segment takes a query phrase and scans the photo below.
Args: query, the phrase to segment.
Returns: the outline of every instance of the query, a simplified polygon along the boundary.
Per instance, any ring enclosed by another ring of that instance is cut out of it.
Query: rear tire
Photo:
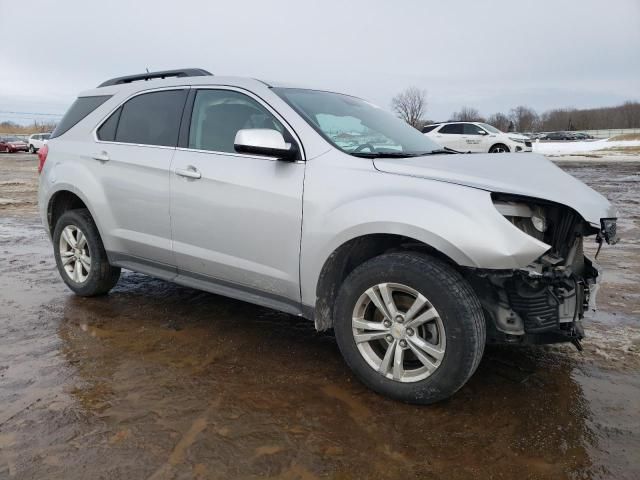
[[[497,144],[495,145],[494,145],[490,148],[489,153],[507,153],[510,151],[508,147],[506,145],[502,144]]]
[[[340,289],[334,311],[334,328],[337,344],[347,364],[363,383],[376,392],[401,401],[419,404],[429,404],[448,398],[464,385],[477,368],[483,354],[486,338],[485,321],[481,305],[475,293],[465,279],[449,265],[431,256],[410,252],[385,254],[374,258],[357,267],[346,279]]]
[[[61,215],[57,221],[53,235],[54,252],[57,266],[62,279],[73,292],[81,296],[96,296],[108,293],[117,284],[122,269],[110,265],[96,225],[87,209],[68,210]]]

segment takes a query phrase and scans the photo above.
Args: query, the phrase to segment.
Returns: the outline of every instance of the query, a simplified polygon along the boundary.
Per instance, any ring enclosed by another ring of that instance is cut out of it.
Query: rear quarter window
[[[61,136],[109,99],[112,95],[104,95],[102,96],[80,97],[76,99],[57,126],[50,138],[55,138]]]

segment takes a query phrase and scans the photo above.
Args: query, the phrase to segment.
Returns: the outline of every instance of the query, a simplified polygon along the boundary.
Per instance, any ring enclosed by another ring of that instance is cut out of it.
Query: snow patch
[[[545,154],[558,154],[562,155],[586,153],[609,149],[609,148],[632,147],[640,147],[640,140],[610,141],[606,140],[586,141],[554,142],[533,142],[532,148],[534,152]]]

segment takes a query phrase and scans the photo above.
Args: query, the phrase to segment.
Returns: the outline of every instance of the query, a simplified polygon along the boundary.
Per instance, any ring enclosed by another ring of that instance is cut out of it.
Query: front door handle
[[[199,170],[192,166],[190,166],[186,169],[177,169],[176,168],[175,173],[180,176],[193,179],[200,179],[202,176]]]
[[[99,161],[104,162],[108,161],[111,159],[106,151],[100,151],[102,152],[95,153],[91,155],[92,158]]]

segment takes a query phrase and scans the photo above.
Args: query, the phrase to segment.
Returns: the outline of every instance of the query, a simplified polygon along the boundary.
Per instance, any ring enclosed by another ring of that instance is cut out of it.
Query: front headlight
[[[525,203],[502,201],[494,201],[495,208],[508,220],[515,226],[527,234],[537,239],[542,241],[544,237],[544,233],[547,229],[548,225],[546,213],[542,207],[535,205],[530,205]]]
[[[539,207],[535,207],[532,214],[531,219],[532,225],[533,223],[534,228],[540,232],[545,232],[547,229],[547,220],[546,215],[543,209]]]
[[[525,140],[520,138],[510,137],[508,137],[511,141],[524,144],[525,142]]]

